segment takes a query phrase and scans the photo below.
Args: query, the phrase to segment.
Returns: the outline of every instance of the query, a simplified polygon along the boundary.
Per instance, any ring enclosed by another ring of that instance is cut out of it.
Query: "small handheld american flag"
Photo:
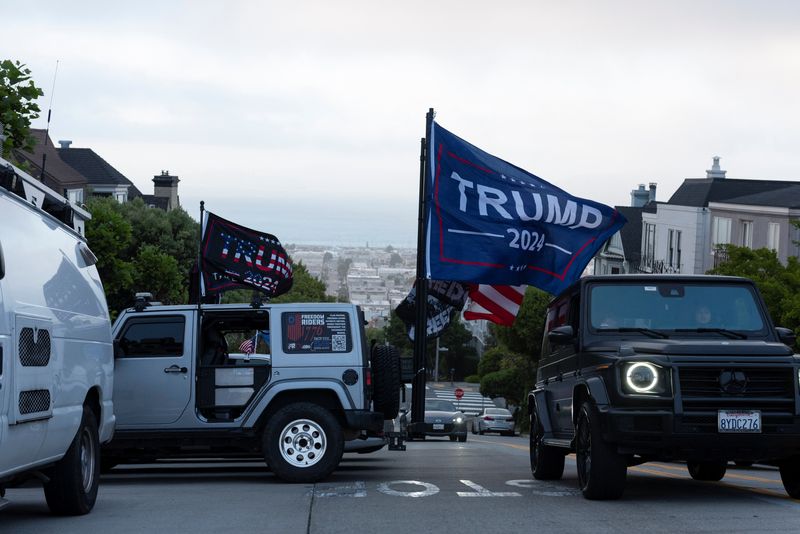
[[[254,352],[255,348],[256,336],[252,337],[254,338],[249,338],[242,342],[239,347],[240,351],[246,354],[250,354]]]

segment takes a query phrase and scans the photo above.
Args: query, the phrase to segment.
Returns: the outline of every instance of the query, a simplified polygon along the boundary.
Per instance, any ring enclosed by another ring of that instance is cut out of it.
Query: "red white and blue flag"
[[[466,320],[487,320],[505,326],[511,326],[516,318],[523,300],[527,286],[493,286],[480,284],[482,285],[471,285],[469,291],[469,298],[463,315]]]
[[[476,284],[512,286],[532,285],[553,294],[559,294],[579,278],[585,267],[602,245],[625,224],[626,219],[614,209],[598,202],[574,196],[544,180],[472,145],[433,122],[427,140],[426,278]]]
[[[206,211],[204,215],[202,231],[202,260],[201,273],[203,294],[245,287],[254,288],[264,293],[269,297],[275,297],[287,292],[292,288],[293,276],[292,263],[277,237],[271,234],[256,231],[233,223]]]
[[[239,347],[239,351],[245,354],[251,354],[255,352],[255,346],[257,338],[257,335],[252,338],[249,338],[242,342]]]

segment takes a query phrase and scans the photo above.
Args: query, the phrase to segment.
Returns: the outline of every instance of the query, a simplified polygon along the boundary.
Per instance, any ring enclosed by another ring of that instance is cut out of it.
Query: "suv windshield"
[[[593,330],[615,332],[666,333],[715,333],[729,337],[744,337],[740,334],[764,333],[765,323],[751,286],[728,284],[654,283],[650,281],[641,283],[598,284],[591,288],[590,297],[589,324]]]
[[[454,405],[450,402],[445,400],[435,399],[426,399],[425,404],[425,411],[438,411],[453,412],[457,411]]]

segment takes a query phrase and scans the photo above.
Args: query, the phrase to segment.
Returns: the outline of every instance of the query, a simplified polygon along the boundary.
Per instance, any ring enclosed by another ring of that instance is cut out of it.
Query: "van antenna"
[[[46,130],[43,142],[42,164],[41,166],[40,181],[44,182],[46,162],[46,144],[49,138],[49,132],[51,117],[52,106],[55,88],[59,62],[61,60],[57,60],[54,75],[50,101],[48,109]]]

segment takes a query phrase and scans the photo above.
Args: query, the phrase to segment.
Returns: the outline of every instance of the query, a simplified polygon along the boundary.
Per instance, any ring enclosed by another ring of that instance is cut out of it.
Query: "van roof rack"
[[[10,162],[0,157],[0,186],[18,197],[23,201],[43,211],[81,236],[85,236],[85,222],[91,219],[91,214],[87,211],[58,193]]]

